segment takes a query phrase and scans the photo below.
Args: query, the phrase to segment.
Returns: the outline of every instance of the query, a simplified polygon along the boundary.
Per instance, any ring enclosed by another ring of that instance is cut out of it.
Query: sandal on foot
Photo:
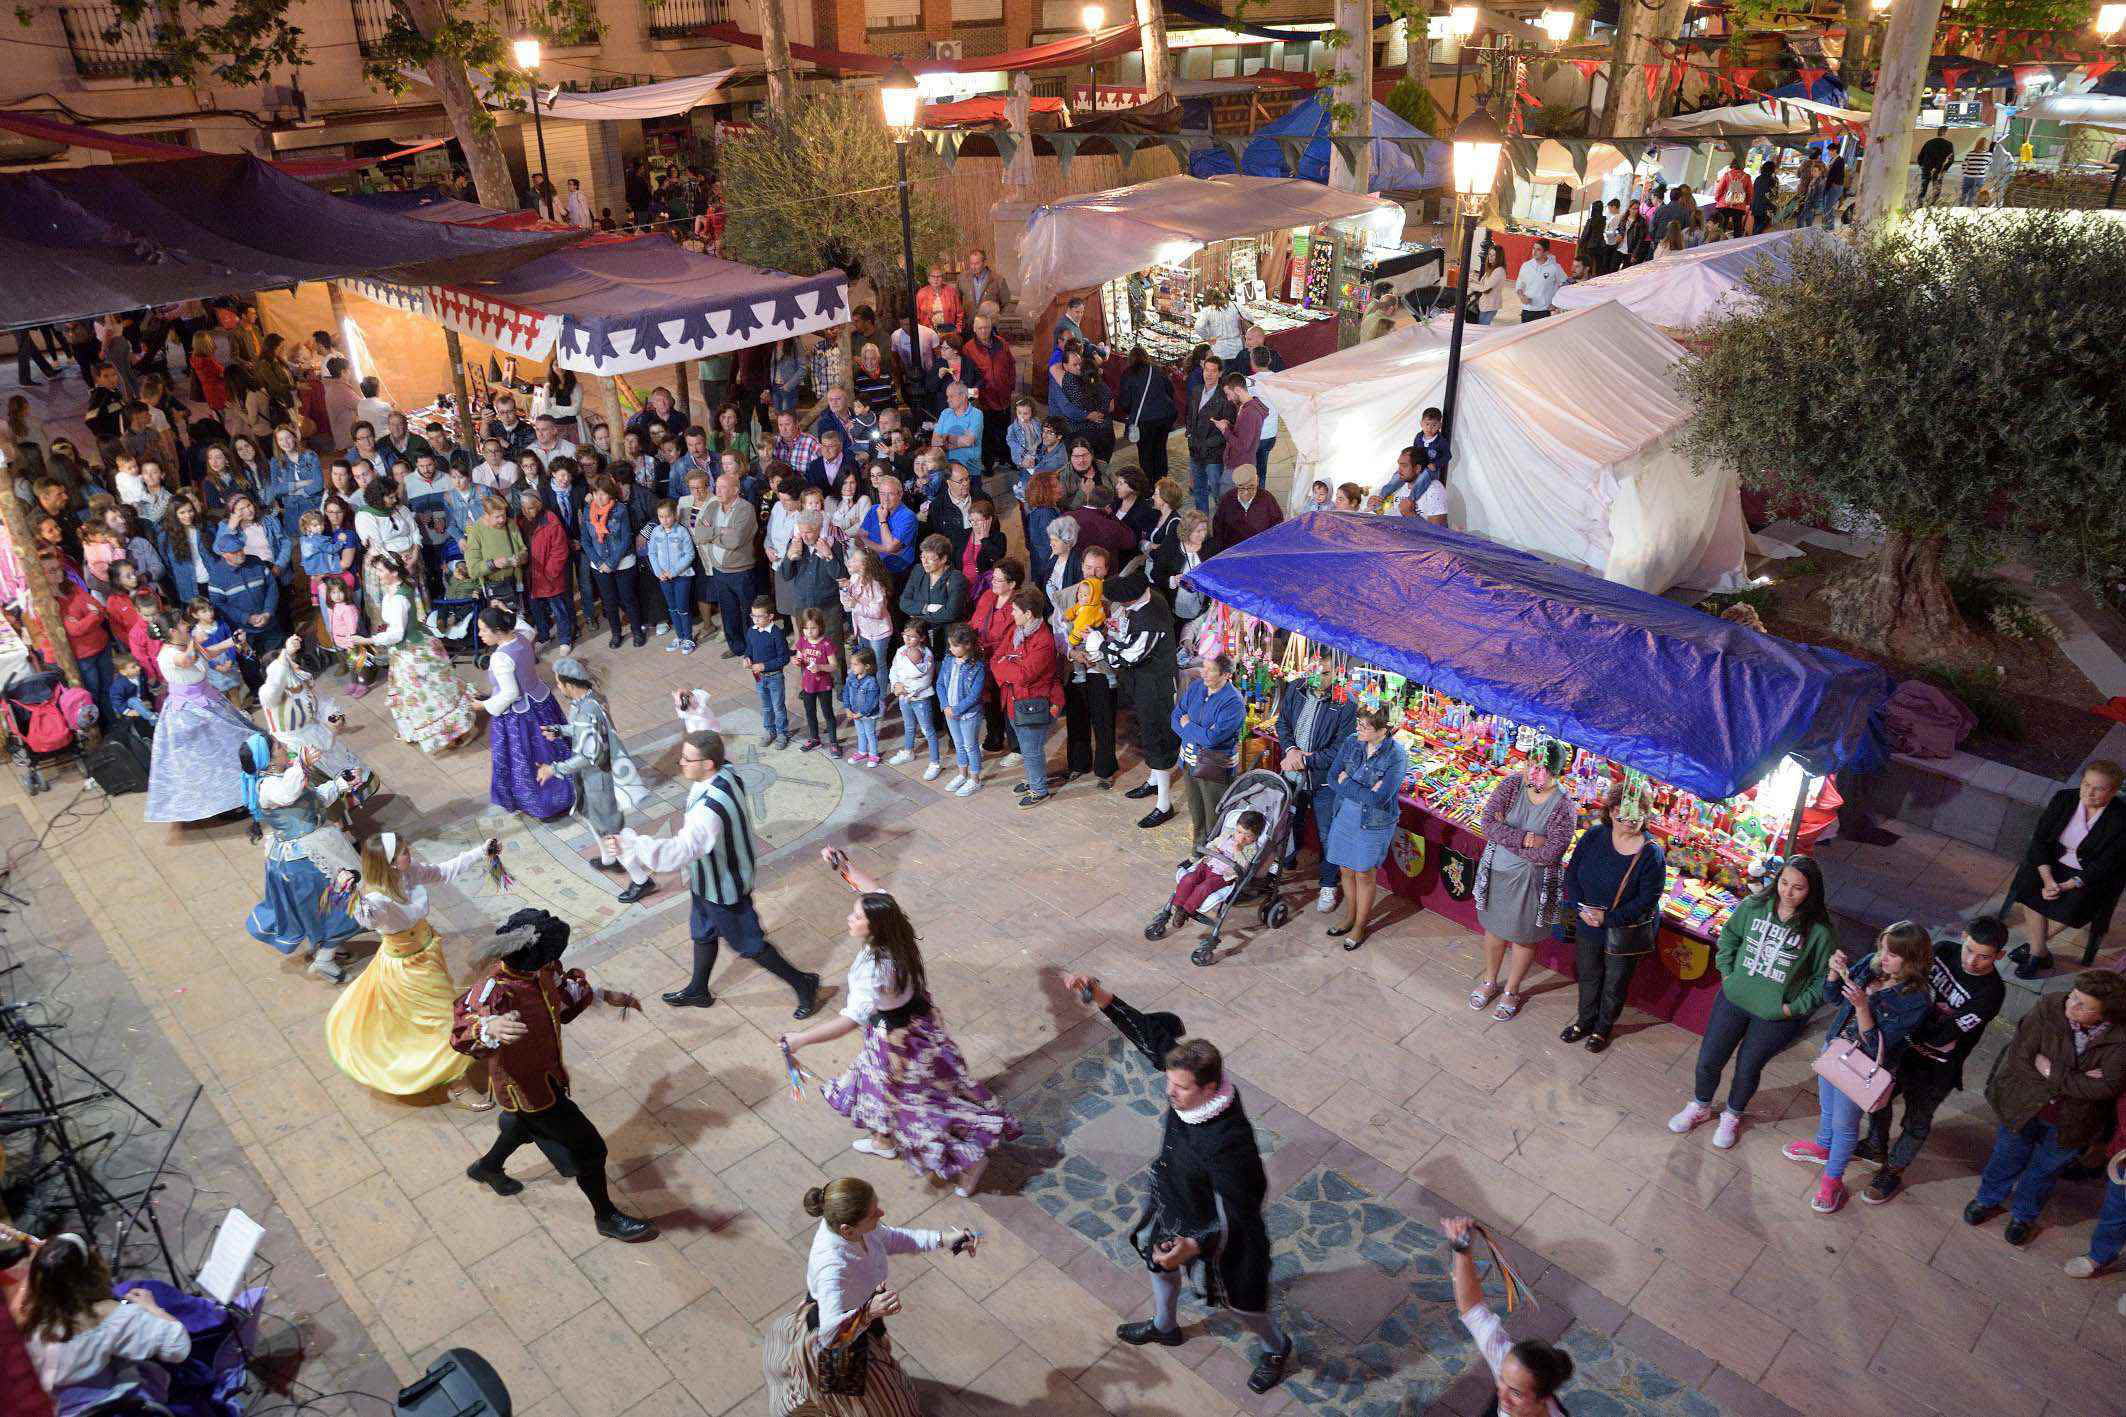
[[[1497,1007],[1492,1010],[1492,1018],[1501,1021],[1507,1021],[1516,1017],[1525,1000],[1523,995],[1507,990],[1499,996]]]
[[[1494,998],[1498,996],[1501,987],[1494,981],[1487,980],[1479,983],[1468,995],[1469,1006],[1472,1010],[1481,1011],[1488,1007]]]

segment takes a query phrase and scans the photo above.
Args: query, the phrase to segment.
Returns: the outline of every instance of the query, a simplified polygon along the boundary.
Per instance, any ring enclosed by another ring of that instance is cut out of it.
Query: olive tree
[[[2017,558],[2038,574],[2112,588],[2126,569],[2126,302],[2119,298],[2119,273],[2126,268],[2126,226],[2067,212],[1964,213],[1951,209],[1796,247],[1788,272],[1762,263],[1745,278],[1750,299],[1710,326],[1681,370],[1692,412],[1684,443],[1699,466],[1734,465],[1747,485],[1796,493],[1820,510],[1879,521],[1883,541],[1866,572],[1828,592],[1834,631],[1915,661],[1970,647],[1972,637],[1949,595],[1948,574]]]

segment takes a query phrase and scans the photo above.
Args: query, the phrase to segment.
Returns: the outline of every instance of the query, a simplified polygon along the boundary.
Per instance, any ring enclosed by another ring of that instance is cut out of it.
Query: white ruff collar
[[[1230,1081],[1221,1084],[1220,1089],[1210,1100],[1192,1109],[1175,1108],[1175,1112],[1186,1124],[1199,1125],[1215,1118],[1229,1108],[1237,1095]]]

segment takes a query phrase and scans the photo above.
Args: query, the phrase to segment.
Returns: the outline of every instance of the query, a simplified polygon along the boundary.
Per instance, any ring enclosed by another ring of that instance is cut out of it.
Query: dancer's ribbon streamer
[[[803,1084],[805,1079],[809,1078],[823,1086],[823,1080],[797,1062],[787,1043],[778,1040],[778,1044],[792,1091],[793,1099],[802,1101],[803,1095]]]
[[[1489,1254],[1489,1261],[1496,1269],[1502,1282],[1504,1304],[1508,1313],[1514,1312],[1524,1302],[1531,1307],[1538,1307],[1539,1303],[1532,1290],[1504,1254],[1497,1241],[1484,1225],[1472,1221],[1471,1232],[1483,1240]]]
[[[489,855],[487,875],[489,882],[501,893],[510,893],[515,885],[515,879],[503,865],[499,853]]]

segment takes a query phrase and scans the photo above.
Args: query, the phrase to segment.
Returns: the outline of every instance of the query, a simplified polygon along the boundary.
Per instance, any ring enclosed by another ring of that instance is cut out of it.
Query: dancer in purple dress
[[[480,705],[489,715],[492,768],[490,798],[495,805],[545,820],[570,812],[574,802],[574,786],[568,778],[555,776],[542,783],[537,776],[540,765],[561,761],[568,753],[565,743],[549,740],[541,729],[564,727],[566,720],[551,687],[538,672],[533,629],[499,601],[480,611],[477,634],[491,652],[492,693]]]
[[[973,1074],[944,1027],[927,992],[924,967],[914,929],[896,901],[850,864],[845,852],[827,847],[822,857],[860,897],[846,923],[862,948],[848,975],[846,1005],[839,1015],[804,1032],[780,1036],[778,1043],[791,1058],[802,1048],[862,1030],[865,1043],[848,1071],[822,1088],[828,1104],[866,1132],[851,1145],[857,1151],[886,1158],[901,1157],[923,1174],[954,1182],[956,1195],[972,1196],[995,1147],[1022,1134],[1020,1125]]]

